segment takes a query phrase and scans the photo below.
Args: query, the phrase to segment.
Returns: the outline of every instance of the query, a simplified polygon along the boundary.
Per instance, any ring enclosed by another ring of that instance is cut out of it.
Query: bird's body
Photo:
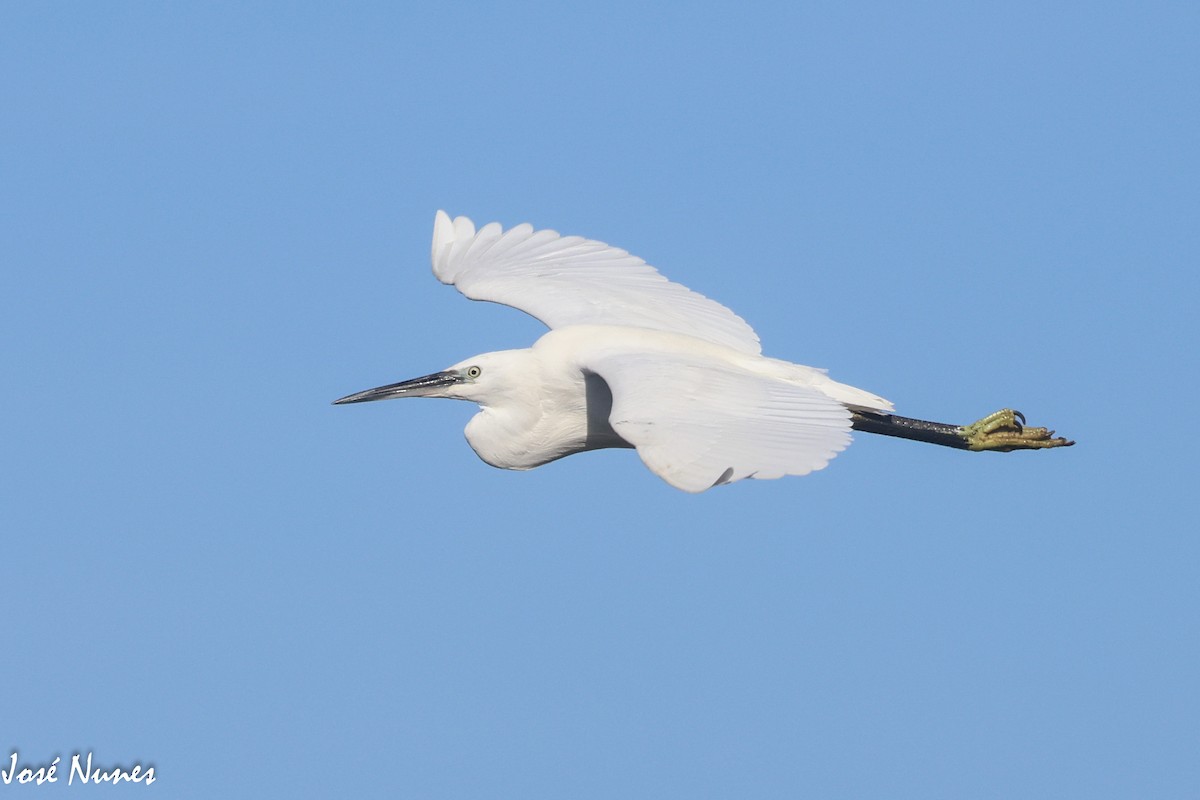
[[[818,369],[763,356],[752,328],[727,308],[666,279],[638,258],[602,243],[519,226],[506,232],[494,223],[476,231],[471,221],[437,212],[433,248],[434,274],[472,298],[506,303],[530,312],[552,328],[530,348],[482,354],[426,377],[361,392],[335,402],[349,403],[405,396],[441,397],[474,401],[481,407],[465,428],[469,444],[486,463],[505,469],[529,469],[571,454],[599,448],[634,447],[650,469],[677,488],[694,492],[743,479],[802,475],[822,467],[850,442],[851,427],[975,449],[1020,449],[1067,444],[1041,429],[1023,429],[1012,415],[984,419],[972,438],[954,439],[963,428],[896,417],[889,402],[872,393],[834,381]],[[930,437],[929,426],[940,426],[942,440]]]
[[[529,469],[573,453],[609,447],[636,447],[614,430],[611,420],[612,398],[604,372],[607,365],[635,358],[650,359],[668,368],[645,376],[647,391],[671,396],[681,382],[704,383],[714,371],[731,376],[741,375],[749,382],[776,382],[790,388],[821,393],[842,404],[884,411],[891,409],[888,402],[867,392],[833,381],[821,370],[745,353],[689,336],[626,326],[577,325],[546,332],[531,348],[477,356],[450,369],[478,366],[482,370],[478,385],[446,394],[479,403],[480,411],[465,428],[469,444],[486,463],[505,469]],[[523,379],[517,383],[499,381],[493,386],[485,381],[492,374],[520,374]],[[703,393],[676,394],[674,399],[682,403],[700,403]]]

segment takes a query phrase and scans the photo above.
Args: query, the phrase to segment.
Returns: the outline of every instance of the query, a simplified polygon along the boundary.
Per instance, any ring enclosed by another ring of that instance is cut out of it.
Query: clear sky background
[[[155,765],[157,797],[648,798],[1194,798],[1200,795],[1200,547],[1196,491],[1200,185],[1200,7],[1193,3],[813,4],[5,4],[0,13],[0,454],[1,753],[34,765],[90,749],[99,763]],[[688,495],[669,488],[628,451],[583,454],[525,474],[486,467],[462,440],[470,405],[418,400],[333,408],[336,396],[441,369],[477,352],[529,345],[543,328],[515,310],[468,302],[430,276],[429,243],[435,209],[509,225],[524,222],[618,244],[746,317],[771,355],[830,369],[835,378],[881,393],[909,416],[963,423],[1009,405],[1079,441],[1073,450],[980,455],[865,435],[821,473]],[[36,798],[80,790],[61,785],[0,791]],[[142,786],[88,791],[134,797]]]

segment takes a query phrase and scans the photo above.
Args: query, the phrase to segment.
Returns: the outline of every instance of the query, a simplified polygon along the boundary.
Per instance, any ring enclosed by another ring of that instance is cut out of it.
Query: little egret
[[[468,442],[483,461],[498,468],[525,470],[582,451],[615,447],[634,448],[648,468],[674,487],[693,493],[748,478],[770,479],[818,471],[850,443],[852,429],[971,450],[1011,451],[1072,445],[1045,428],[1026,427],[1021,413],[1005,409],[964,427],[893,415],[891,403],[875,394],[834,381],[822,370],[762,356],[758,336],[744,320],[722,305],[669,280],[639,258],[603,243],[522,224],[505,231],[495,222],[476,230],[471,220],[438,211],[435,218],[431,260],[435,276],[471,299],[502,303],[527,312],[551,328],[530,348],[477,355],[433,374],[360,392],[333,402],[347,404],[403,397],[438,397],[474,401],[481,408],[464,429]]]

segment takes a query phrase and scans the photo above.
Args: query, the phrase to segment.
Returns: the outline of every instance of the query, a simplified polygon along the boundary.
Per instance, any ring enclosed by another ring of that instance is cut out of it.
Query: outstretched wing
[[[576,236],[563,237],[551,230],[535,231],[528,223],[503,231],[498,223],[490,223],[477,231],[469,219],[459,216],[452,221],[444,211],[436,212],[432,250],[433,273],[441,282],[455,286],[465,297],[505,304],[525,311],[552,328],[582,324],[631,326],[686,334],[754,355],[762,352],[757,335],[747,323],[724,306],[667,279],[640,258],[600,242]]]
[[[672,485],[687,492],[701,492],[714,486],[748,478],[773,479],[788,475],[804,475],[821,468],[850,443],[851,415],[846,407],[817,390],[762,376],[705,358],[686,354],[611,352],[592,355],[583,365],[606,380],[613,396],[609,422],[619,435],[634,446],[647,467]]]

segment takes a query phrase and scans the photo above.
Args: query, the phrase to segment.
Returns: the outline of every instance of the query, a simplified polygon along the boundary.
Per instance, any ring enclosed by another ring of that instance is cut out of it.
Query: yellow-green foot
[[[959,428],[960,435],[968,442],[968,449],[979,451],[990,450],[1004,452],[1023,449],[1039,449],[1074,445],[1073,441],[1060,437],[1054,437],[1055,431],[1040,427],[1026,427],[1024,414],[1010,409],[1004,409],[985,417],[974,423]]]

